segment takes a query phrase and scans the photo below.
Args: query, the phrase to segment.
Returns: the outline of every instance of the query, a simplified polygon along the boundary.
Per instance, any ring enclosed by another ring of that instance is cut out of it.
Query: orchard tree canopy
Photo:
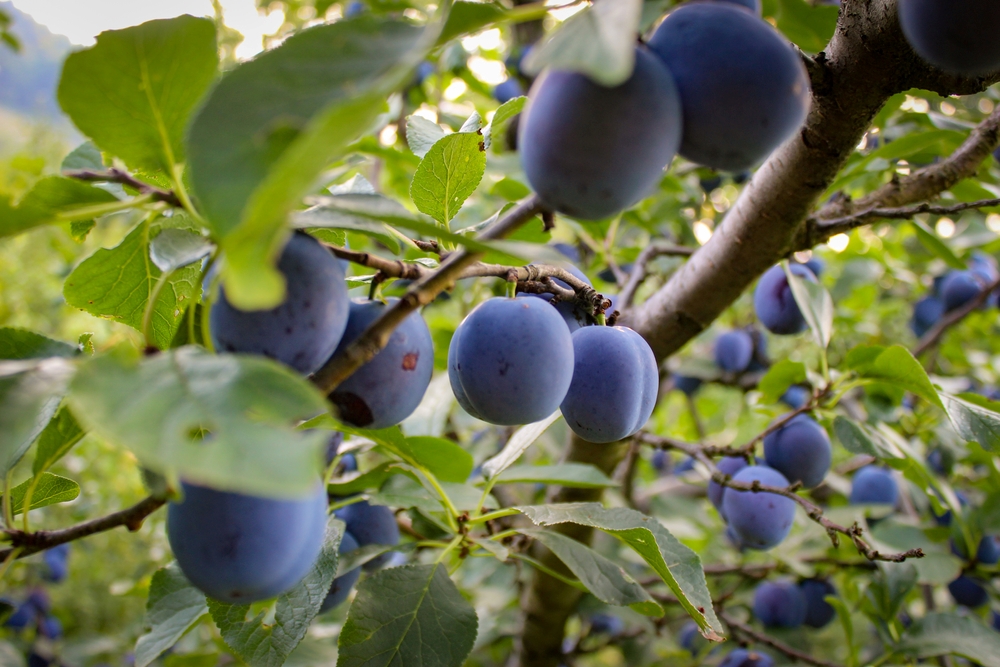
[[[103,33],[65,58],[54,97],[84,142],[70,145],[39,127],[0,146],[0,665],[451,667],[647,665],[874,667],[922,662],[1000,667],[1000,91],[1000,5],[993,0],[574,0],[566,3],[514,0],[256,0],[285,19],[259,56],[240,62],[219,2],[212,17],[179,16]],[[0,9],[5,64],[32,54],[11,6]]]

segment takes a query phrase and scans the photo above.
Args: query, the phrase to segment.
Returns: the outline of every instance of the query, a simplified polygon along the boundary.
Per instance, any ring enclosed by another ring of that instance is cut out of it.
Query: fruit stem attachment
[[[597,325],[601,326],[605,326],[607,325],[605,313],[601,312],[597,312],[595,316],[596,322],[597,320]]]

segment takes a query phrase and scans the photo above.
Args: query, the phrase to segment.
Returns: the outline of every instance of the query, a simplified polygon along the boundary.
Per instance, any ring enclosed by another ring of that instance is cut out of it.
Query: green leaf
[[[952,654],[961,656],[986,667],[1000,667],[1000,634],[984,625],[979,619],[969,616],[963,616],[953,613],[932,613],[915,622],[906,632],[896,648],[896,652],[917,659],[923,659]]]
[[[485,172],[486,158],[482,136],[478,133],[458,132],[441,138],[427,153],[417,168],[410,186],[410,195],[419,210],[433,218],[446,227],[481,181]]]
[[[634,67],[635,49],[642,9],[642,0],[598,0],[596,3],[573,15],[556,30],[532,48],[523,65],[527,74],[538,75],[546,67],[583,73],[598,83],[608,87],[620,85],[630,77]]]
[[[33,463],[32,472],[36,476],[49,468],[62,457],[77,443],[84,437],[85,433],[67,407],[63,407],[49,422],[40,434]]]
[[[777,17],[777,27],[786,37],[804,50],[814,54],[824,49],[834,34],[839,13],[838,7],[809,4],[803,0],[779,0],[780,10]]]
[[[215,26],[211,20],[184,15],[173,19],[151,21],[135,27],[100,33],[94,46],[72,54],[66,59],[58,90],[60,104],[78,128],[103,150],[123,159],[131,169],[172,174],[175,165],[185,160],[183,140],[189,117],[215,77],[218,67]]]
[[[954,252],[923,222],[917,219],[914,219],[909,221],[913,227],[917,237],[927,250],[941,259],[950,267],[957,270],[964,270],[967,268],[964,262],[956,256]]]
[[[11,508],[14,515],[24,512],[24,502],[29,488],[34,483],[29,509],[33,510],[55,504],[74,500],[80,495],[80,487],[76,482],[70,479],[50,473],[44,472],[37,479],[31,478],[13,488],[11,492]]]
[[[648,616],[661,617],[664,613],[663,609],[623,568],[584,544],[566,536],[555,532],[542,530],[523,530],[522,532],[540,542],[553,552],[594,596],[607,604],[630,607],[636,611]]]
[[[0,362],[0,476],[5,475],[20,459],[56,412],[74,371],[72,364],[58,356],[49,359]]]
[[[517,508],[537,525],[545,527],[565,523],[574,523],[600,529],[622,540],[640,555],[674,592],[683,608],[698,624],[704,636],[713,641],[722,641],[722,627],[714,612],[711,598],[700,559],[696,553],[682,544],[656,520],[637,511],[625,508],[606,508],[598,503],[569,503]]]
[[[474,466],[474,461],[471,455],[454,442],[441,438],[426,436],[407,437],[396,449],[402,456],[404,460],[427,469],[439,480],[443,482],[463,483],[468,479]]]
[[[320,448],[327,438],[324,432],[305,432],[294,429],[293,424],[326,411],[325,399],[310,383],[284,366],[265,358],[240,355],[212,355],[199,348],[185,347],[138,360],[111,356],[96,357],[82,364],[71,387],[69,402],[77,419],[107,441],[132,451],[142,464],[165,475],[176,474],[188,480],[226,490],[273,497],[303,497],[314,490],[321,471]]]
[[[167,225],[183,224],[187,219],[181,216],[170,218],[159,218],[154,222],[142,222],[116,247],[108,249],[100,249],[77,266],[65,281],[63,292],[67,303],[99,317],[105,317],[142,331],[144,313],[151,294],[162,273],[151,257],[151,241],[164,232]],[[160,292],[153,311],[152,324],[153,340],[149,343],[161,349],[168,348],[177,331],[189,302],[201,296],[200,266],[189,266],[173,272]]]
[[[942,401],[924,369],[908,350],[899,344],[886,348],[879,346],[859,346],[849,352],[845,365],[854,370],[863,378],[893,385],[917,395],[940,407],[944,407]]]
[[[338,667],[461,667],[470,652],[477,636],[478,622],[475,610],[461,594],[448,576],[445,565],[438,563],[426,565],[409,565],[383,570],[361,583],[339,638]]]
[[[951,422],[958,433],[964,440],[978,442],[987,452],[1000,452],[1000,414],[986,407],[976,404],[964,397],[960,398],[942,392],[940,395],[944,402],[944,406]]]
[[[434,144],[445,136],[445,131],[437,124],[421,116],[411,115],[406,118],[406,140],[411,152],[421,158],[425,157]]]
[[[210,241],[200,234],[184,229],[165,229],[152,239],[149,246],[151,260],[161,272],[169,273],[207,257],[212,251],[214,247]]]
[[[438,39],[438,44],[443,44],[459,36],[475,32],[489,25],[504,19],[507,13],[505,8],[494,2],[471,2],[458,0],[453,5],[443,29]]]
[[[501,452],[485,462],[482,467],[483,476],[488,480],[495,478],[508,468],[556,421],[561,417],[561,413],[556,411],[546,419],[530,424],[521,427],[510,437]]]
[[[506,134],[508,126],[515,116],[521,113],[527,101],[527,97],[522,96],[507,101],[497,109],[490,124],[484,132],[484,144],[485,148],[489,149],[493,143],[493,139],[496,135],[502,138],[498,142],[497,148],[501,150],[505,147],[503,138]]]
[[[838,415],[833,421],[833,429],[837,438],[844,447],[853,454],[868,455],[875,457],[879,457],[879,452],[873,440],[862,427],[851,419]]]
[[[787,262],[781,262],[794,298],[804,318],[808,324],[816,342],[823,350],[828,347],[832,337],[834,309],[832,298],[829,293],[821,284],[812,282],[792,273]]]
[[[137,641],[135,649],[135,667],[146,667],[177,642],[199,618],[208,612],[206,597],[202,592],[189,583],[175,562],[156,571],[151,580],[147,604],[145,625],[148,629]]]
[[[408,471],[392,462],[385,462],[364,473],[345,476],[342,480],[328,484],[328,494],[337,497],[347,497],[368,490],[380,488],[387,478],[395,474],[402,474]]]
[[[251,607],[247,605],[232,605],[209,599],[208,604],[209,611],[227,645],[250,667],[280,667],[304,637],[329,592],[338,569],[339,547],[344,529],[344,523],[332,516],[328,521],[323,549],[315,565],[302,581],[291,590],[277,598],[273,625],[263,623],[267,610],[262,611],[247,621]]]
[[[102,170],[106,167],[101,152],[94,143],[90,141],[86,141],[69,153],[63,160],[60,166],[60,171],[81,170]]]
[[[38,359],[52,357],[73,357],[79,353],[79,349],[69,344],[51,339],[37,333],[25,329],[2,327],[0,331],[0,359],[15,360]]]
[[[91,205],[108,204],[119,200],[108,191],[83,182],[57,176],[52,176],[40,179],[15,207],[8,196],[0,194],[0,238],[16,235],[39,226],[72,220],[86,220],[92,218]]]
[[[618,485],[593,465],[578,463],[564,463],[552,465],[530,465],[514,466],[507,469],[496,478],[498,483],[533,483],[554,484],[574,488],[606,488]]]
[[[782,359],[773,365],[761,379],[757,388],[762,392],[764,400],[769,403],[775,403],[793,385],[804,383],[807,379],[805,364],[787,359]]]
[[[222,273],[229,299],[240,309],[271,308],[282,300],[283,280],[273,265],[283,241],[286,216],[312,190],[318,177],[349,143],[365,133],[385,107],[385,99],[424,55],[429,37],[423,29],[401,20],[379,19],[369,15],[306,29],[285,40],[281,45],[233,68],[216,86],[192,122],[188,144],[192,186],[227,256]]]

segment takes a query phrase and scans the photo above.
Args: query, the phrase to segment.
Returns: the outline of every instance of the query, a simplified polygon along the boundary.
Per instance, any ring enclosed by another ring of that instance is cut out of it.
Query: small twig
[[[637,291],[648,275],[648,264],[655,258],[661,256],[679,256],[690,257],[696,249],[672,244],[658,244],[654,243],[644,248],[633,264],[633,269],[620,293],[619,308],[624,310],[632,305]]]
[[[138,531],[146,517],[147,517],[166,503],[165,499],[149,496],[133,506],[106,516],[81,523],[65,529],[27,533],[11,529],[5,532],[13,547],[0,551],[0,560],[8,558],[16,549],[22,549],[15,558],[21,558],[59,545],[122,526],[133,532]]]
[[[837,664],[819,659],[791,647],[769,636],[759,632],[748,625],[738,621],[721,610],[719,614],[720,619],[732,629],[756,643],[765,645],[795,660],[819,667],[842,667]]]
[[[967,304],[947,314],[932,327],[919,341],[912,353],[916,357],[922,354],[937,344],[947,330],[961,321],[970,314],[981,307],[989,298],[996,289],[1000,288],[1000,279],[998,279],[983,288],[981,292]]]
[[[639,457],[640,447],[639,443],[632,441],[629,446],[629,449],[622,467],[622,493],[627,504],[634,509],[638,509],[634,493],[635,489],[635,479],[636,467]]]
[[[164,190],[139,180],[130,174],[118,168],[111,168],[106,171],[91,170],[85,169],[64,171],[62,175],[73,179],[90,182],[109,182],[118,183],[137,191],[142,194],[147,194],[151,196],[152,201],[162,202],[176,208],[184,208],[182,201],[172,190]]]

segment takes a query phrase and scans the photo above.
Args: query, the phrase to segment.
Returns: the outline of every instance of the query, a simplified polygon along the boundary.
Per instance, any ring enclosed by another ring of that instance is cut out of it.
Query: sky
[[[97,34],[105,30],[124,28],[157,18],[169,18],[183,14],[198,16],[212,15],[212,0],[13,0],[13,5],[56,33],[67,36],[75,45],[92,45]],[[249,58],[261,50],[263,35],[273,33],[282,24],[281,12],[272,12],[268,17],[257,12],[254,0],[221,0],[227,24],[242,33],[245,38],[237,51],[238,58]]]

